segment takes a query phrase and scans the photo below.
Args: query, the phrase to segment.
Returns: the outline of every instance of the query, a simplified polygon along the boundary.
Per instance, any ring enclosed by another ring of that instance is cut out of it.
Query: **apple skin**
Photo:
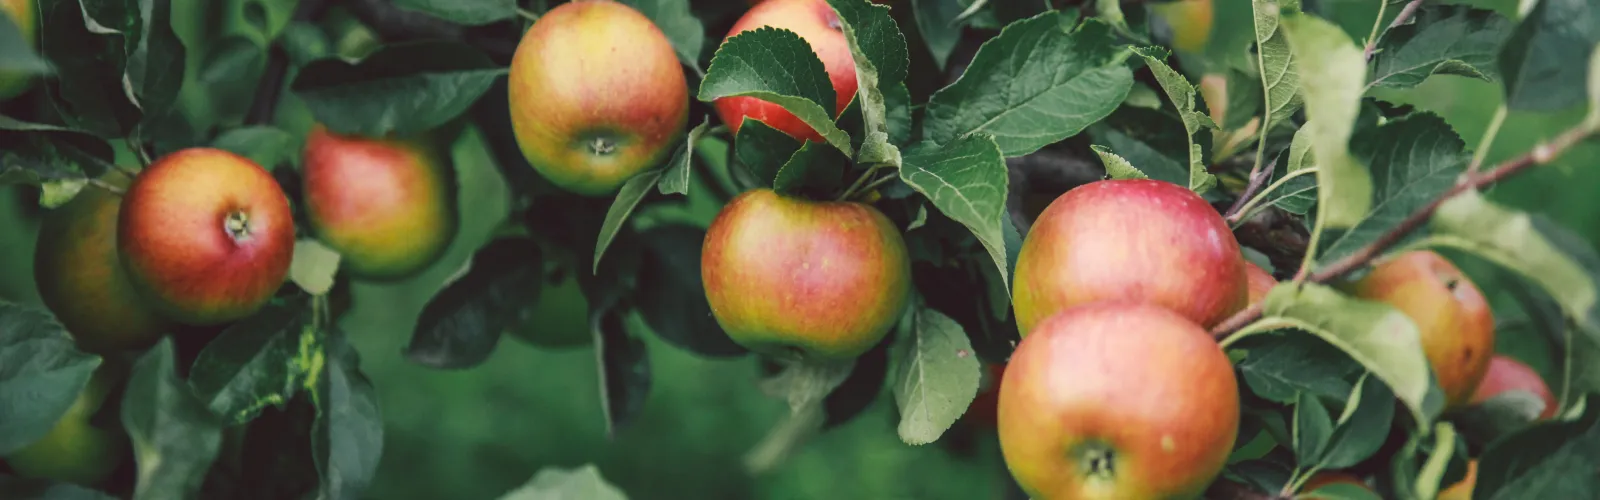
[[[910,295],[910,260],[901,234],[883,214],[869,205],[851,202],[820,202],[785,196],[766,188],[744,192],[728,203],[711,223],[702,248],[702,277],[712,314],[733,341],[753,351],[783,358],[825,361],[852,359],[866,352],[885,336],[904,311]]]
[[[1427,358],[1447,399],[1446,409],[1459,408],[1468,403],[1487,370],[1495,346],[1494,321],[1490,307],[1475,284],[1449,261],[1433,251],[1410,251],[1382,262],[1351,287],[1352,294],[1359,298],[1386,303],[1400,310],[1416,323]]]
[[[1071,306],[1105,300],[1146,301],[1172,310],[1207,328],[1243,308],[1247,298],[1246,272],[1240,248],[1222,217],[1200,197],[1182,186],[1155,180],[1103,180],[1079,186],[1058,197],[1038,216],[1018,255],[1013,286],[1014,309],[1021,334],[1026,335],[1045,318]]]
[[[545,14],[524,34],[514,55],[509,72],[509,104],[514,134],[525,157],[541,175],[560,188],[583,195],[596,196],[612,193],[629,178],[661,162],[682,135],[689,115],[687,82],[670,42],[648,18],[624,4],[607,1],[577,1],[558,6]]]
[[[1205,329],[1173,311],[1147,303],[1127,301],[1106,301],[1077,306],[1053,315],[1022,340],[1009,361],[999,392],[998,433],[1004,460],[1019,485],[1034,499],[1126,499],[1197,498],[1221,471],[1234,445],[1240,416],[1239,394],[1232,364]]]
[[[287,198],[272,175],[248,159],[220,149],[192,148],[170,153],[145,169],[133,182],[125,194],[118,224],[118,246],[132,282],[149,302],[169,318],[191,325],[214,325],[246,317],[262,307],[284,283],[293,254],[295,231]]]
[[[1268,292],[1279,283],[1276,279],[1255,263],[1245,260],[1245,266],[1247,289],[1247,304],[1252,306],[1262,301]]]
[[[835,116],[843,112],[855,95],[858,85],[854,62],[837,14],[825,0],[767,0],[752,8],[736,22],[724,41],[740,33],[767,26],[789,30],[803,38],[822,62],[836,94]],[[748,118],[760,121],[797,139],[822,142],[821,135],[781,106],[752,97],[726,97],[715,100],[713,104],[721,120],[736,134],[744,119]]]
[[[35,0],[0,0],[0,8],[9,19],[17,25],[24,39],[33,47],[37,45],[36,35],[37,29],[37,21],[34,9]],[[31,87],[33,80],[29,75],[17,74],[0,70],[0,100],[6,100],[20,95]],[[0,20],[1,23],[8,20]]]
[[[148,304],[130,282],[117,250],[117,223],[122,197],[98,186],[89,185],[68,203],[46,214],[41,225],[35,253],[34,276],[41,299],[74,338],[80,350],[93,353],[106,354],[150,346],[172,325]],[[101,177],[101,181],[120,188],[128,186],[128,177],[114,170]]]
[[[1541,399],[1546,406],[1538,418],[1549,419],[1554,417],[1558,410],[1557,401],[1547,384],[1537,372],[1527,365],[1511,357],[1497,354],[1492,356],[1485,374],[1478,385],[1471,400],[1471,404],[1480,404],[1506,391],[1519,390],[1528,391]]]
[[[1206,48],[1213,28],[1214,12],[1213,0],[1182,0],[1178,1],[1152,5],[1153,9],[1170,27],[1173,46],[1181,51],[1189,53],[1198,53]]]
[[[413,275],[439,258],[457,232],[453,178],[442,155],[420,140],[374,139],[336,134],[317,124],[307,137],[303,170],[303,190],[307,219],[317,237],[341,254],[341,265],[357,276],[388,281]]]
[[[1324,471],[1314,475],[1301,486],[1302,495],[1295,497],[1310,500],[1320,499],[1323,497],[1309,494],[1319,488],[1335,484],[1353,484],[1367,490],[1376,493],[1365,481],[1358,476],[1349,473],[1337,471]]]
[[[1466,474],[1463,479],[1452,485],[1441,490],[1435,499],[1439,500],[1472,500],[1475,487],[1476,474],[1478,467],[1478,460],[1470,460],[1468,463],[1468,469]]]
[[[43,437],[6,457],[5,462],[20,476],[69,482],[87,486],[93,486],[107,479],[129,453],[128,437],[120,426],[112,429],[99,428],[91,424],[91,419],[106,401],[119,381],[125,377],[125,370],[120,364],[106,363],[97,368],[88,383],[69,409]]]

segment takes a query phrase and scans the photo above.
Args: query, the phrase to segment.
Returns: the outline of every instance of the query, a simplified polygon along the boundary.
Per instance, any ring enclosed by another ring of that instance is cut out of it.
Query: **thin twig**
[[[1442,193],[1425,206],[1414,211],[1397,225],[1374,241],[1350,254],[1311,273],[1306,277],[1309,282],[1326,283],[1358,269],[1398,242],[1405,236],[1425,224],[1444,202],[1460,193],[1490,185],[1527,170],[1534,166],[1548,163],[1595,131],[1581,126],[1568,131],[1520,156],[1501,163],[1490,171],[1466,174],[1461,182]],[[1257,304],[1235,314],[1214,327],[1211,332],[1214,338],[1221,340],[1262,317],[1262,307]],[[1315,246],[1309,246],[1307,252],[1316,252]]]
[[[1384,33],[1397,27],[1403,24],[1413,16],[1420,7],[1424,0],[1411,0],[1401,11],[1383,32],[1374,32],[1375,36],[1370,37],[1364,50],[1364,54],[1365,60],[1370,61],[1374,54],[1377,43]],[[1387,0],[1379,0],[1382,2],[1387,2]],[[1381,22],[1381,18],[1377,22]]]
[[[858,190],[856,194],[857,196],[872,192],[875,189],[898,178],[898,175],[888,175],[872,181]]]
[[[1474,174],[1479,171],[1508,113],[1508,108],[1503,102],[1497,110],[1484,134],[1480,139],[1472,159],[1467,168],[1468,174]]]
[[[125,194],[125,190],[122,188],[111,184],[100,179],[88,179],[89,184],[99,187],[119,196]]]
[[[269,49],[268,64],[260,80],[250,108],[244,120],[247,125],[269,124],[273,121],[290,62],[286,49],[274,43]],[[292,16],[293,21],[309,21],[319,16],[328,6],[328,0],[300,0]]]
[[[1276,159],[1264,166],[1260,163],[1256,163],[1248,177],[1248,183],[1245,189],[1224,215],[1225,220],[1233,222],[1254,197],[1259,194],[1262,187],[1266,185],[1266,180],[1270,178],[1276,167]]]

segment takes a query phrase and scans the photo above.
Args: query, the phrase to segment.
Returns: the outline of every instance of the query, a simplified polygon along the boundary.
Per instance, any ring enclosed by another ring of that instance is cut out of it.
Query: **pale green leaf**
[[[961,416],[976,397],[982,368],[961,325],[933,309],[924,308],[918,312],[908,337],[899,341],[898,365],[894,384],[894,396],[901,415],[898,432],[904,442],[914,445],[928,444],[936,440]]]
[[[296,242],[289,272],[291,281],[308,293],[315,295],[325,294],[332,286],[341,258],[339,253],[313,239],[303,239]]]
[[[1099,156],[1105,168],[1108,179],[1148,179],[1149,177],[1139,170],[1125,159],[1115,154],[1108,148],[1099,145],[1095,145],[1090,148]]]
[[[1292,52],[1284,34],[1279,28],[1279,20],[1282,10],[1276,0],[1252,0],[1255,36],[1258,47],[1256,55],[1263,92],[1263,102],[1268,124],[1264,124],[1264,128],[1269,128],[1288,121],[1302,104],[1300,93],[1300,75]]]
[[[1202,194],[1216,185],[1217,180],[1206,168],[1204,156],[1195,136],[1204,130],[1217,128],[1209,117],[1198,110],[1197,90],[1184,76],[1171,68],[1163,60],[1165,56],[1154,51],[1137,49],[1134,51],[1143,57],[1160,85],[1176,108],[1186,131],[1189,153],[1187,186],[1192,191]]]
[[[1364,166],[1349,153],[1349,142],[1357,115],[1364,82],[1366,65],[1362,49],[1338,26],[1310,15],[1301,14],[1282,17],[1280,24],[1294,57],[1301,81],[1301,90],[1304,97],[1312,150],[1317,157],[1321,220],[1317,222],[1327,229],[1350,228],[1366,216],[1372,205],[1372,179]]]
[[[587,464],[580,467],[571,469],[556,467],[549,467],[542,469],[526,484],[501,496],[499,500],[627,500],[626,496],[620,489],[606,481],[594,464]]]
[[[1002,226],[1007,225],[1005,207],[1009,181],[1008,171],[1000,149],[993,139],[985,135],[971,136],[940,146],[925,143],[908,149],[900,173],[901,179],[908,185],[928,198],[941,213],[967,227],[985,248],[1001,272],[1002,279],[1009,291],[1009,270]]]

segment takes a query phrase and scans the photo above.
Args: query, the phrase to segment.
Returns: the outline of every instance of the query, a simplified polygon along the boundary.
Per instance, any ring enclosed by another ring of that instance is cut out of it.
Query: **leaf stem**
[[[1411,0],[1388,26],[1383,32],[1378,32],[1377,27],[1382,24],[1383,5],[1386,5],[1388,0],[1380,0],[1380,11],[1378,19],[1375,21],[1373,33],[1368,40],[1364,52],[1365,60],[1370,61],[1374,55],[1377,43],[1381,36],[1389,30],[1394,28],[1403,24],[1413,16],[1420,7],[1424,0]]]
[[[516,7],[516,13],[520,16],[526,19],[531,22],[537,22],[540,17],[540,15],[520,7]]]
[[[1487,128],[1475,149],[1473,157],[1467,169],[1468,175],[1477,173],[1486,157],[1508,113],[1508,108],[1503,102],[1497,109]]]
[[[1269,185],[1256,196],[1250,200],[1240,209],[1228,218],[1228,222],[1235,227],[1249,218],[1252,210],[1270,194],[1281,187],[1289,181],[1303,175],[1314,174],[1319,170],[1315,167],[1311,167],[1290,172],[1283,177]]]
[[[856,195],[863,195],[871,192],[875,189],[896,179],[899,176],[893,175],[888,175],[876,179],[860,189]]]
[[[122,188],[111,184],[100,179],[88,179],[88,183],[106,190],[118,196],[121,196],[125,194],[125,190]]]
[[[1307,249],[1298,270],[1291,280],[1294,284],[1302,283],[1309,274],[1319,247],[1321,236],[1325,229],[1324,224],[1327,203],[1319,202],[1317,206],[1317,214],[1307,244]]]
[[[1224,218],[1230,221],[1236,220],[1240,213],[1250,206],[1257,202],[1260,197],[1265,195],[1268,191],[1261,191],[1262,187],[1271,176],[1276,167],[1276,159],[1266,166],[1266,175],[1262,175],[1262,165],[1259,161],[1261,148],[1258,148],[1257,162],[1247,177],[1248,181],[1246,188],[1235,201],[1225,214]]]
[[[843,201],[849,199],[879,168],[880,164],[874,164],[848,187],[837,199],[837,201]]]

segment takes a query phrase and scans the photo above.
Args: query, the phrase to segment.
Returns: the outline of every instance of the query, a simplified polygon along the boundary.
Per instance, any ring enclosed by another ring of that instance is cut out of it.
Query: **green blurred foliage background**
[[[1001,498],[1009,482],[991,433],[959,427],[938,444],[912,448],[895,436],[896,408],[884,392],[864,414],[815,438],[775,472],[754,478],[741,472],[740,459],[787,410],[784,402],[764,396],[756,385],[759,366],[753,356],[724,362],[700,359],[645,335],[654,376],[652,389],[636,422],[608,440],[600,406],[594,351],[586,345],[558,348],[537,347],[508,335],[485,364],[463,371],[438,371],[411,364],[400,355],[422,306],[509,212],[509,192],[477,132],[469,127],[453,145],[461,192],[462,231],[445,257],[421,275],[392,284],[356,283],[354,308],[339,323],[363,356],[362,367],[378,387],[386,429],[384,453],[376,481],[367,497],[386,499],[491,499],[517,486],[542,467],[593,464],[633,498],[800,498],[949,499]],[[261,47],[287,24],[294,0],[174,0],[174,27],[189,47],[189,74],[179,106],[193,118],[225,113],[226,89],[207,84],[205,41],[237,34]],[[1544,213],[1600,244],[1600,168],[1600,146],[1590,143],[1576,148],[1558,162],[1496,187],[1490,195],[1504,203]],[[1500,101],[1499,84],[1443,75],[1416,89],[1382,94],[1384,99],[1441,113],[1471,147],[1479,142]],[[39,304],[31,273],[39,210],[27,188],[0,188],[0,298]],[[1550,345],[1536,334],[1517,329],[1518,313],[1499,283],[1509,278],[1484,262],[1461,262],[1496,304],[1502,326],[1498,346],[1556,380]],[[1489,149],[1488,165],[1520,153],[1582,118],[1583,109],[1557,114],[1511,114]],[[666,219],[708,222],[718,208],[702,187],[692,189],[687,204],[656,207],[638,217],[642,223]],[[1325,10],[1359,41],[1366,36],[1375,13],[1371,0],[1322,0]],[[554,335],[585,339],[582,300],[546,292]],[[277,124],[297,135],[310,128],[310,115],[287,94]],[[357,31],[330,37],[330,48],[346,54],[358,54],[373,42],[368,34]],[[1515,0],[1475,0],[1468,3],[1514,15]],[[709,138],[702,148],[707,161],[720,162],[726,145]],[[629,326],[641,332],[647,327],[635,317]],[[575,266],[586,269],[586,255]]]

